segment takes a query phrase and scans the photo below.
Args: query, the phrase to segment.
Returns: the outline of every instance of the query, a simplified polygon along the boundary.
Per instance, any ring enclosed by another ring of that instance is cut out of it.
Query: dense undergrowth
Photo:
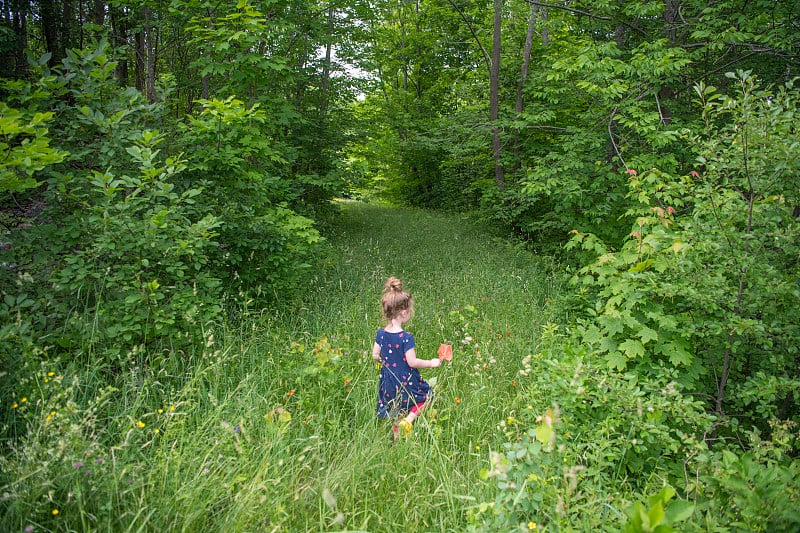
[[[158,350],[160,364],[126,368],[111,380],[76,356],[70,360],[49,357],[45,341],[20,357],[20,365],[4,374],[2,522],[9,531],[136,530],[334,531],[339,530],[539,531],[600,530],[665,531],[673,524],[686,531],[790,530],[797,525],[797,461],[792,457],[795,426],[775,421],[768,440],[755,431],[741,431],[741,442],[714,437],[721,422],[665,372],[660,378],[614,371],[577,343],[563,324],[569,269],[547,257],[537,256],[493,236],[491,230],[464,217],[347,203],[328,227],[330,247],[320,257],[306,294],[275,309],[241,306],[234,317],[206,325],[202,341],[187,351]],[[368,354],[380,318],[378,299],[386,276],[399,275],[416,297],[417,314],[408,328],[416,334],[420,353],[432,356],[441,341],[455,345],[454,362],[424,374],[435,383],[436,397],[409,439],[392,444],[390,428],[373,415],[378,374]]]

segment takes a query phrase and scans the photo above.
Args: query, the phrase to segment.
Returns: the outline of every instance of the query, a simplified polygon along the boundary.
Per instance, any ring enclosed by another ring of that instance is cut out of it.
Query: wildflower
[[[104,460],[102,457],[98,457],[96,460],[96,463],[99,464],[103,464]]]
[[[461,401],[460,397],[455,397],[454,401],[455,401],[456,404],[460,404],[461,402]]]
[[[13,410],[14,409],[18,408],[18,405],[15,401],[12,405]]]
[[[480,451],[481,448],[480,445],[476,445],[475,448],[476,451]]]
[[[159,434],[160,432],[161,431],[157,428],[156,428],[153,430],[154,434]]]
[[[404,418],[398,422],[398,427],[400,431],[403,436],[407,436],[411,434],[413,430],[413,426],[409,420]]]
[[[136,426],[141,429],[142,427],[143,429],[146,425],[145,423],[140,420],[136,422]]]
[[[666,211],[667,211],[668,214],[675,214],[676,212],[675,208],[671,206],[669,206]]]
[[[174,405],[170,405],[169,409],[171,412],[175,410],[175,406]]]
[[[350,379],[345,379],[344,381],[344,385],[345,387],[350,385],[351,381]]]
[[[534,522],[532,521],[527,524],[529,530],[533,530],[537,528],[537,524]]]
[[[20,403],[25,403],[27,402],[27,398],[26,397],[22,397],[20,401]]]
[[[53,516],[57,516],[58,515],[60,511],[57,509],[53,509],[51,512],[51,513]]]
[[[29,525],[25,527],[24,532],[27,533],[32,533],[35,531],[35,527],[33,525]]]
[[[158,414],[162,414],[163,413],[163,409],[159,408],[157,411]]]
[[[696,178],[699,178],[700,176],[698,172],[694,170],[690,172],[690,175]]]
[[[74,469],[77,469],[82,467],[83,465],[82,461],[74,461],[72,465]]]
[[[632,169],[628,169],[627,168],[626,173],[632,176],[637,176],[638,174],[638,172],[636,170]]]
[[[295,393],[295,389],[292,389],[286,393],[286,396],[289,397],[293,396]]]
[[[53,377],[55,374],[55,373],[51,371],[47,373],[48,378],[49,377]]]

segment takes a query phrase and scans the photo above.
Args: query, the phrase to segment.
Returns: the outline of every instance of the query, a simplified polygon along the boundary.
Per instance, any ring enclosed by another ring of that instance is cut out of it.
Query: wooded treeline
[[[113,378],[130,365],[154,366],[201,341],[206,328],[252,298],[280,300],[300,287],[321,241],[318,224],[334,197],[381,198],[414,206],[478,211],[541,250],[552,252],[565,243],[575,266],[575,293],[563,297],[571,334],[563,345],[602,360],[611,373],[625,371],[675,384],[715,418],[702,430],[709,443],[757,435],[795,457],[800,383],[800,300],[799,271],[800,155],[797,77],[800,73],[800,2],[793,0],[476,1],[452,0],[209,1],[205,0],[33,1],[0,1],[0,220],[3,226],[0,348],[4,368],[23,373],[43,357],[87,361]]]

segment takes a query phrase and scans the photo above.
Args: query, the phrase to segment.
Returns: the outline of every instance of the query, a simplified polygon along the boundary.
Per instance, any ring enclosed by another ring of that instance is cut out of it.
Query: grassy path
[[[215,324],[195,353],[170,353],[172,368],[134,368],[121,379],[119,388],[96,391],[80,373],[63,376],[63,392],[51,397],[51,416],[64,411],[74,423],[60,425],[61,434],[41,430],[18,457],[16,469],[25,481],[14,507],[2,511],[10,530],[63,531],[276,531],[466,531],[470,509],[492,498],[492,483],[480,481],[481,470],[489,467],[489,454],[524,431],[513,421],[533,414],[520,412],[533,399],[519,374],[525,356],[534,352],[540,332],[548,317],[548,299],[558,288],[561,276],[548,259],[531,255],[495,238],[491,229],[459,216],[346,203],[329,229],[329,244],[303,297],[279,310],[244,308],[234,322]],[[399,276],[416,299],[416,316],[407,328],[416,335],[420,357],[434,357],[441,342],[454,344],[454,362],[422,373],[434,386],[437,394],[409,438],[393,444],[390,424],[375,417],[378,372],[369,354],[376,329],[382,325],[379,302],[386,277]],[[89,407],[81,411],[68,397],[89,393]]]
[[[458,216],[347,203],[330,237],[332,250],[308,294],[302,312],[285,314],[269,323],[277,329],[266,337],[277,354],[281,341],[306,346],[305,352],[277,358],[278,367],[260,365],[279,390],[295,390],[284,407],[296,412],[287,431],[284,465],[290,472],[279,481],[271,499],[284,499],[283,509],[290,529],[353,529],[375,531],[463,531],[467,509],[487,496],[478,471],[488,466],[488,451],[502,444],[514,428],[504,427],[511,404],[520,404],[516,378],[523,358],[535,349],[538,332],[547,318],[546,301],[558,283],[551,264],[494,238],[490,229]],[[427,415],[417,423],[413,438],[391,446],[389,426],[373,416],[378,374],[368,354],[376,328],[381,325],[379,302],[384,280],[391,275],[399,276],[415,297],[417,314],[407,328],[417,336],[419,355],[433,358],[440,342],[451,342],[456,349],[453,365],[422,372],[427,379],[435,377],[437,396]],[[343,355],[331,369],[321,368],[307,353],[323,338]],[[281,462],[275,455],[265,459]],[[269,522],[282,523],[281,516]]]

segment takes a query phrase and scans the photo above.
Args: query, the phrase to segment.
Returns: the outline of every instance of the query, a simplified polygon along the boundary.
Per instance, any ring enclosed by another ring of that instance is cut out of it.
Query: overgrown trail
[[[344,203],[329,236],[331,251],[308,294],[301,314],[285,315],[291,325],[291,338],[309,347],[324,337],[344,349],[343,364],[336,371],[335,387],[347,382],[349,393],[341,403],[331,401],[332,394],[318,396],[320,403],[308,423],[319,428],[314,443],[319,462],[308,478],[291,489],[292,493],[319,496],[324,493],[337,498],[336,511],[329,504],[317,505],[320,525],[339,516],[347,528],[379,531],[464,530],[467,508],[480,502],[485,486],[479,481],[479,470],[488,467],[488,450],[498,448],[515,428],[505,427],[505,421],[515,414],[511,405],[520,403],[517,381],[523,358],[535,350],[539,330],[547,320],[547,301],[562,279],[548,259],[537,257],[503,241],[489,228],[462,216],[349,203]],[[376,329],[382,325],[379,302],[386,277],[398,276],[415,298],[416,316],[406,328],[416,334],[419,357],[433,358],[440,343],[453,343],[455,354],[452,364],[422,372],[426,379],[435,378],[437,396],[427,414],[417,423],[412,439],[391,447],[389,424],[374,419],[377,373],[369,354]],[[295,397],[308,394],[300,378]]]
[[[490,229],[461,216],[345,203],[329,229],[329,247],[315,268],[316,276],[298,304],[287,304],[280,310],[243,309],[237,327],[219,325],[177,390],[168,390],[158,381],[125,393],[121,405],[151,426],[166,420],[158,438],[119,450],[117,460],[126,482],[112,498],[133,503],[102,528],[185,531],[465,531],[471,509],[492,498],[493,483],[481,480],[481,470],[489,467],[489,454],[524,431],[514,421],[534,414],[524,411],[529,401],[519,373],[547,318],[547,299],[558,287],[561,276],[548,260],[532,255],[498,239]],[[399,276],[415,297],[416,315],[407,328],[417,336],[419,357],[432,358],[441,342],[454,344],[453,363],[422,372],[435,386],[436,395],[408,438],[393,444],[389,423],[375,417],[378,372],[369,354],[376,330],[382,325],[379,302],[386,277]]]

